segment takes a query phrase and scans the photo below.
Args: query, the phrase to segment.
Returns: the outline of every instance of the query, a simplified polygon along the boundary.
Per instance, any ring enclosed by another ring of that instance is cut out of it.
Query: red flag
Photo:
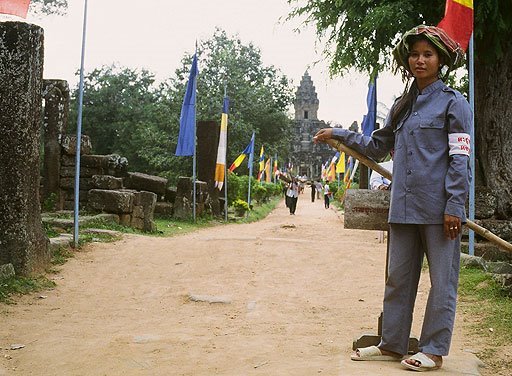
[[[0,14],[8,14],[18,16],[24,18],[26,18],[28,11],[30,0],[0,0]]]
[[[437,26],[442,29],[453,39],[458,42],[462,49],[466,52],[473,30],[474,17],[473,4],[473,0],[446,0],[445,16]]]

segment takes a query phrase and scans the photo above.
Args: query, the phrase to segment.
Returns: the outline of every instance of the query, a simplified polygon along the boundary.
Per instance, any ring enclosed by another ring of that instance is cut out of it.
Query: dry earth
[[[342,220],[335,209],[324,210],[322,202],[311,203],[307,193],[299,198],[296,216],[290,216],[282,203],[264,220],[251,224],[232,224],[205,229],[173,238],[159,238],[128,235],[118,242],[90,244],[67,262],[56,276],[57,288],[43,293],[20,298],[17,305],[0,307],[0,375],[124,375],[334,375],[363,376],[411,374],[394,362],[354,362],[350,360],[353,339],[364,333],[375,333],[382,302],[385,253],[385,244],[379,243],[377,231],[344,230]],[[479,375],[478,360],[468,349],[473,348],[462,326],[463,318],[459,312],[451,351],[438,375]],[[418,333],[428,287],[428,275],[423,275],[421,284],[413,333]],[[11,344],[24,344],[23,348],[10,350]]]

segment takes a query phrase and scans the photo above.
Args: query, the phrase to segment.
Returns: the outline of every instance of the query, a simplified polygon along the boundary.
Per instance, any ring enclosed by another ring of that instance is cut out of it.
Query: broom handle
[[[338,141],[339,140],[330,139],[325,142],[337,150],[338,150],[357,159],[371,169],[377,172],[390,181],[392,180],[392,174],[377,163],[371,159]],[[499,237],[490,231],[470,220],[466,218],[466,223],[467,227],[474,231],[474,232],[490,241],[496,245],[510,253],[512,253],[512,244]]]

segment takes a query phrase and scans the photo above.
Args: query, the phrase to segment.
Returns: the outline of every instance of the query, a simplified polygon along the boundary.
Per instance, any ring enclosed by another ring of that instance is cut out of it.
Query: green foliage
[[[249,210],[249,204],[245,201],[241,199],[236,199],[232,204],[235,209],[235,210],[240,211],[244,211],[244,212]]]
[[[330,67],[330,75],[343,74],[353,67],[360,71],[371,73],[391,67],[391,51],[401,34],[419,24],[437,25],[444,15],[445,0],[435,0],[423,2],[408,0],[374,1],[362,0],[338,0],[334,1],[314,0],[288,0],[288,4],[293,4],[293,9],[288,18],[299,17],[316,26],[318,37],[327,42],[324,53],[331,62]],[[509,0],[475,0],[475,38],[476,54],[487,62],[494,62],[502,56],[504,51],[512,46],[512,8]]]
[[[259,203],[261,203],[265,201],[268,196],[268,192],[266,188],[262,185],[260,184],[256,184],[258,185],[255,185],[252,191],[252,197]]]

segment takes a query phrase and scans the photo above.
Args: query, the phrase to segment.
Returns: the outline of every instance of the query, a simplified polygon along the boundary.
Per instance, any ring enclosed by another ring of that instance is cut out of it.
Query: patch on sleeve
[[[449,155],[463,155],[470,156],[470,135],[466,133],[452,133],[448,135],[449,137]]]

